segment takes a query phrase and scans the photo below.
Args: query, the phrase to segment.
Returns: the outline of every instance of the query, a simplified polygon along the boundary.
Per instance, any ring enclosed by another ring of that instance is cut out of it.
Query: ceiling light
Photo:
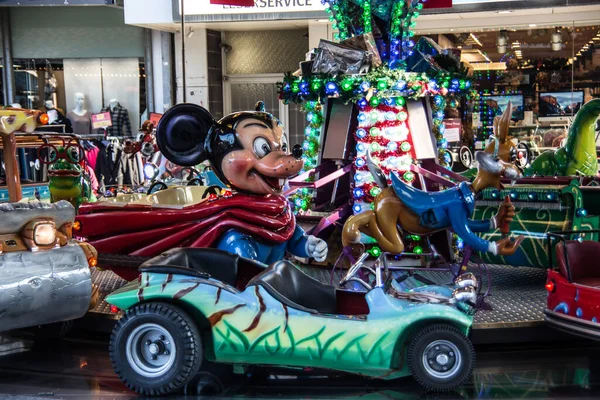
[[[532,27],[537,27],[537,24],[529,24],[529,27],[534,28]]]
[[[563,45],[561,32],[557,29],[553,34],[552,32],[551,41],[551,46],[553,51],[558,51],[562,50]]]
[[[505,54],[507,51],[507,47],[505,46],[497,46],[497,50],[499,54]]]
[[[504,11],[499,11],[496,13],[501,14],[506,14],[514,12],[511,10],[502,10]]]
[[[497,38],[497,46],[506,46],[508,42],[508,34],[506,30],[501,30],[498,35]]]

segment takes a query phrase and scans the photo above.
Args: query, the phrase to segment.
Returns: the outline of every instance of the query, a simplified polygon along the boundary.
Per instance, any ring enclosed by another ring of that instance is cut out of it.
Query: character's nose
[[[299,144],[295,144],[297,145],[294,145],[292,151],[292,155],[297,159],[301,159],[303,154],[303,150],[301,146]]]

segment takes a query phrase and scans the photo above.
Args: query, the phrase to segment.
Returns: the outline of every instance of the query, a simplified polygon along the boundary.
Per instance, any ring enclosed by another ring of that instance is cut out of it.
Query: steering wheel
[[[204,183],[202,179],[197,177],[191,179],[187,182],[187,186],[203,186]]]
[[[161,181],[157,181],[151,185],[147,192],[147,195],[150,195],[162,190],[164,190],[168,188],[167,184]]]
[[[214,185],[209,187],[208,187],[202,195],[202,199],[206,198],[207,197],[211,194],[214,194],[218,196],[221,192],[221,187],[219,186]]]
[[[359,258],[349,269],[345,276],[339,281],[339,286],[343,286],[351,280],[360,284],[368,290],[372,290],[373,286],[356,276],[360,269],[365,269],[374,275],[376,280],[375,287],[383,287],[385,283],[382,276],[381,265],[383,263],[384,270],[387,277],[389,273],[387,263],[385,259],[385,254],[383,254],[375,261],[375,269],[368,266],[364,265],[364,261],[368,258],[369,254],[365,251]]]
[[[185,167],[181,169],[181,175],[182,179],[189,181],[200,175],[198,174],[200,174],[198,170],[192,167]]]
[[[521,168],[525,168],[530,163],[531,159],[531,151],[530,147],[527,143],[523,142],[519,142],[517,146],[517,160],[516,158],[517,165],[521,167]]]

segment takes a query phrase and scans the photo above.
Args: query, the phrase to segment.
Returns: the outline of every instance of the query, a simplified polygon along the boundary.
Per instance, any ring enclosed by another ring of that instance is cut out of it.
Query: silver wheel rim
[[[174,365],[177,350],[172,336],[167,329],[157,324],[151,323],[145,323],[134,329],[128,337],[125,348],[127,361],[134,371],[140,375],[147,378],[155,378],[164,375]]]
[[[459,371],[462,365],[462,356],[457,346],[453,343],[447,340],[436,340],[428,345],[425,349],[423,353],[422,361],[424,368],[428,374],[436,378],[446,380],[454,377]]]

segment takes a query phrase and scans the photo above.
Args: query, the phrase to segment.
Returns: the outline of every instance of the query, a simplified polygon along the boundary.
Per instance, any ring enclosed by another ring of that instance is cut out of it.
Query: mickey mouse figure
[[[224,218],[216,220],[216,224],[225,224],[224,219],[234,216],[235,220],[227,224],[227,229],[214,242],[214,247],[268,264],[284,259],[286,251],[303,258],[311,257],[320,263],[326,259],[328,250],[326,242],[311,235],[307,235],[301,227],[297,225],[288,201],[280,194],[287,179],[297,174],[303,167],[301,146],[295,145],[291,152],[286,134],[279,120],[271,114],[266,112],[264,102],[258,102],[254,111],[235,112],[216,121],[205,108],[191,104],[180,104],[169,109],[162,118],[158,126],[156,136],[158,146],[165,157],[174,163],[183,166],[194,166],[208,159],[218,178],[234,192],[232,198],[214,201],[234,203],[238,202],[236,207],[222,214]],[[268,218],[262,218],[262,213],[268,214]]]

